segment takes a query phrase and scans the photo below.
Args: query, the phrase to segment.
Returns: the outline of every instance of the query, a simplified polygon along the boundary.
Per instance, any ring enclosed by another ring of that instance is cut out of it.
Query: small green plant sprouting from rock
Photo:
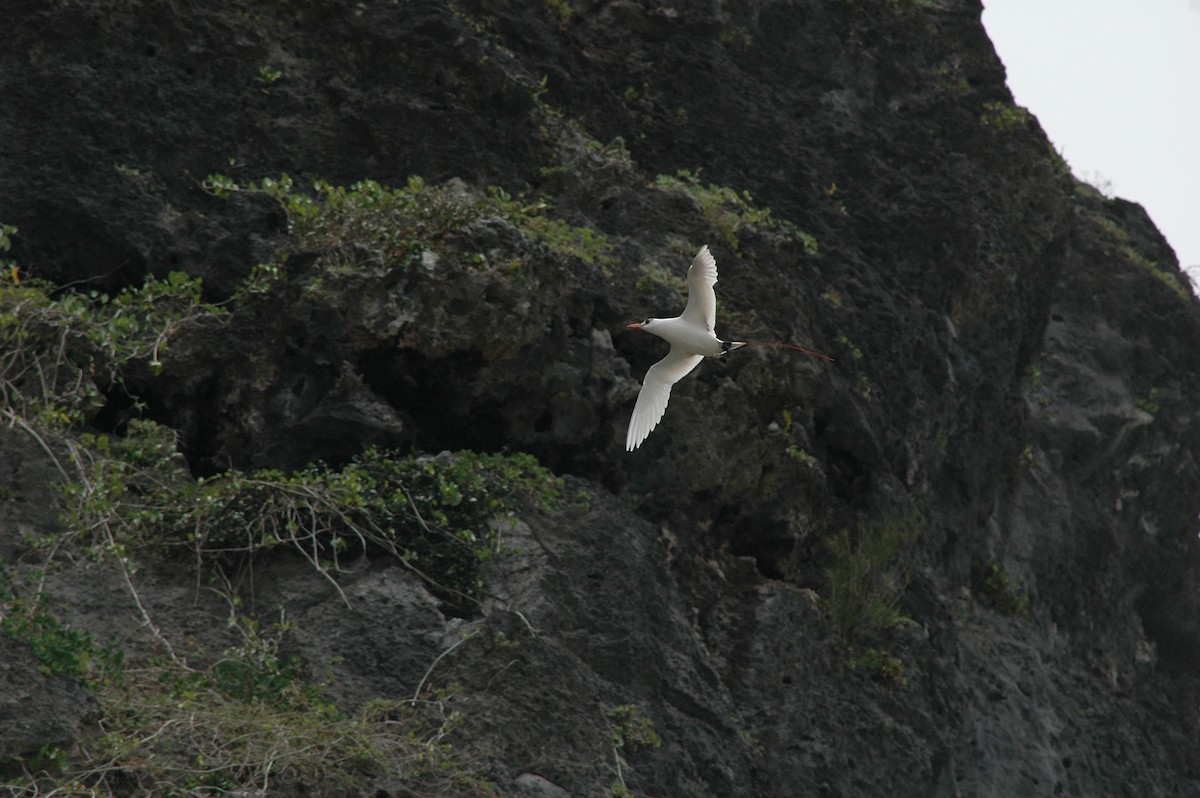
[[[930,74],[941,88],[949,93],[958,94],[967,93],[970,89],[970,84],[959,66],[943,63],[932,69]]]
[[[863,351],[844,334],[837,337],[837,342],[847,349],[851,357],[855,361],[861,361],[864,357]]]
[[[575,11],[568,0],[544,0],[546,8],[550,15],[557,25],[560,30],[566,30]]]
[[[924,525],[924,519],[918,513],[906,517],[861,524],[853,534],[844,528],[828,542],[833,559],[825,571],[827,587],[822,603],[828,617],[843,640],[849,644],[865,639],[872,639],[887,630],[908,622],[908,618],[898,607],[910,580],[908,550],[917,539]]]
[[[812,465],[816,463],[816,459],[808,452],[794,443],[790,443],[786,450],[789,456],[799,464],[807,466]]]
[[[813,466],[816,462],[816,458],[794,441],[794,421],[790,408],[784,408],[781,412],[782,424],[781,428],[788,440],[787,453],[794,461],[805,466]]]
[[[997,560],[977,561],[972,562],[971,573],[971,585],[974,595],[993,609],[1006,614],[1023,618],[1029,618],[1028,605],[1019,582],[1009,574]]]
[[[1043,373],[1041,367],[1038,363],[1030,363],[1025,372],[1024,378],[1027,385],[1031,388],[1035,389],[1043,385]]]
[[[257,80],[264,89],[269,87],[278,81],[283,75],[282,70],[272,70],[267,64],[259,67],[257,75]]]
[[[810,256],[817,255],[818,243],[814,237],[800,230],[791,222],[774,217],[769,209],[755,206],[749,192],[744,191],[740,193],[729,187],[703,183],[698,175],[686,170],[680,170],[674,175],[659,175],[653,184],[660,190],[685,192],[694,198],[705,217],[733,252],[738,252],[740,245],[739,232],[746,228],[757,228],[779,232],[801,242],[804,252]]]
[[[998,101],[991,101],[984,104],[980,122],[985,126],[1000,133],[1026,128],[1030,118],[1028,111],[1020,106]]]
[[[724,46],[743,51],[749,50],[753,45],[753,38],[747,30],[739,25],[732,28],[723,30],[718,35],[718,41]]]
[[[893,688],[906,686],[908,682],[903,661],[882,648],[874,647],[868,647],[850,658],[846,664],[852,670],[862,670],[874,681],[882,685]]]
[[[1134,403],[1137,408],[1153,416],[1159,411],[1158,396],[1158,388],[1152,388],[1145,396],[1137,398]]]
[[[122,163],[114,163],[113,167],[115,171],[124,176],[133,179],[139,179],[148,177],[150,173],[146,171],[130,165]]]
[[[866,355],[847,335],[838,335],[837,342],[847,350],[852,361],[860,364]],[[855,376],[857,386],[860,393],[864,398],[870,399],[875,394],[875,388],[868,374],[864,371],[858,371]]]
[[[662,739],[654,728],[653,722],[647,717],[640,714],[636,705],[626,704],[610,708],[604,713],[609,729],[618,781],[611,786],[611,795],[615,798],[632,798],[633,794],[625,783],[622,770],[623,764],[622,751],[630,754],[645,749],[658,749],[662,744]]]
[[[1031,443],[1022,448],[1018,461],[1020,466],[1025,469],[1030,470],[1037,470],[1040,466],[1038,455],[1038,449]]]
[[[662,746],[662,741],[654,727],[653,721],[640,713],[636,705],[626,704],[610,708],[604,713],[609,725],[613,747],[630,753],[643,749],[656,749]]]

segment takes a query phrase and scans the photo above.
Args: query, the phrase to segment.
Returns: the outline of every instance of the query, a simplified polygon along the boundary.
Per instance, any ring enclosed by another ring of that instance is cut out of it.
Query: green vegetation
[[[665,287],[675,291],[683,296],[687,295],[687,285],[685,277],[669,270],[656,263],[646,263],[641,266],[642,275],[635,284],[635,289],[640,292],[650,292],[660,287]]]
[[[207,479],[191,480],[178,466],[172,433],[157,424],[134,421],[125,437],[84,435],[84,443],[93,455],[82,467],[84,478],[67,486],[69,530],[87,530],[86,550],[124,557],[134,550],[145,556],[185,549],[189,560],[213,568],[236,567],[269,550],[284,546],[301,554],[335,586],[345,558],[373,553],[389,553],[428,583],[435,593],[461,611],[470,611],[486,591],[481,566],[501,551],[503,527],[495,521],[514,517],[517,499],[522,496],[549,510],[558,507],[560,483],[528,455],[492,455],[467,452],[433,458],[395,455],[370,448],[340,469],[317,464],[288,475],[272,469],[249,472],[231,470]]]
[[[192,478],[179,452],[174,430],[136,416],[111,434],[88,428],[110,392],[127,391],[130,372],[149,379],[168,365],[173,343],[198,326],[226,324],[228,311],[202,302],[199,281],[177,273],[111,294],[75,291],[20,277],[15,265],[0,283],[0,420],[11,434],[27,435],[60,475],[61,524],[55,531],[23,541],[23,562],[0,566],[0,634],[26,644],[45,675],[73,679],[95,693],[100,708],[90,719],[86,744],[69,753],[49,742],[30,756],[0,763],[0,771],[18,796],[138,794],[205,796],[255,790],[289,790],[295,783],[321,791],[354,792],[380,774],[416,794],[488,794],[486,786],[452,751],[445,740],[459,717],[434,689],[421,700],[369,702],[353,716],[336,707],[306,675],[303,663],[280,652],[289,626],[282,621],[266,630],[255,619],[230,613],[243,641],[214,658],[201,651],[176,652],[139,597],[141,568],[154,561],[194,563],[197,582],[213,584],[237,608],[236,574],[275,550],[299,551],[336,590],[344,559],[366,553],[391,556],[425,580],[435,594],[462,613],[473,612],[485,590],[482,565],[503,550],[504,519],[512,519],[521,500],[552,511],[558,506],[561,484],[528,455],[449,454],[431,458],[368,450],[339,468],[316,464],[296,472],[231,470],[205,479]],[[292,197],[278,186],[297,234],[337,252],[345,235],[402,252],[440,234],[435,223],[461,219],[462,208],[442,191],[425,198],[420,185],[403,197],[372,186],[325,192],[332,202]],[[115,564],[145,627],[158,641],[160,653],[131,660],[124,651],[58,620],[38,575],[81,556]],[[233,301],[268,290],[283,277],[280,267],[261,265]],[[408,236],[392,236],[384,207],[411,223]],[[0,244],[6,250],[16,229],[4,226]],[[218,180],[213,193],[244,189]],[[27,564],[40,554],[44,562],[36,572]]]
[[[221,199],[239,191],[261,192],[277,200],[287,213],[295,251],[319,251],[325,271],[335,273],[376,265],[388,269],[409,269],[419,263],[422,254],[464,231],[471,223],[495,215],[517,226],[531,239],[559,256],[578,259],[590,266],[606,267],[611,261],[611,246],[603,234],[589,227],[578,227],[547,215],[553,206],[546,198],[515,198],[496,186],[481,197],[460,188],[430,185],[420,178],[411,176],[404,187],[390,188],[368,179],[348,186],[335,186],[320,180],[313,182],[311,194],[300,190],[288,175],[242,184],[222,174],[211,174],[203,183],[206,190]],[[275,265],[261,272],[258,277],[283,276],[282,266]],[[261,280],[250,284],[259,291],[270,284]]]
[[[1091,220],[1095,226],[1109,237],[1115,244],[1121,256],[1156,279],[1185,301],[1190,301],[1191,296],[1188,290],[1175,275],[1161,268],[1158,263],[1139,252],[1132,246],[1127,232],[1114,221],[1099,214],[1091,214]]]
[[[843,334],[838,336],[837,342],[847,350],[851,361],[860,365],[865,357],[864,352],[847,336]],[[866,398],[870,398],[874,393],[875,389],[868,374],[861,370],[856,373],[856,380],[860,393]]]
[[[148,277],[140,287],[126,289],[113,296],[95,291],[83,293],[57,289],[39,280],[11,281],[0,285],[0,422],[38,436],[47,447],[46,435],[67,443],[64,433],[71,425],[81,424],[104,404],[100,391],[121,383],[122,370],[134,361],[154,371],[160,370],[171,340],[184,328],[221,315],[219,308],[201,303],[199,281],[176,271],[163,280]]]
[[[843,334],[837,338],[838,343],[842,345],[849,353],[852,360],[857,361],[861,361],[864,357],[863,351],[846,336]]]
[[[617,777],[617,782],[611,786],[611,795],[615,798],[632,798],[633,794],[625,783],[622,770],[624,762],[621,752],[632,754],[640,750],[661,748],[662,740],[650,719],[640,714],[636,705],[626,704],[610,708],[604,714],[609,727]]]
[[[802,465],[808,466],[816,463],[816,459],[806,450],[794,443],[788,445],[786,452],[793,460]]]
[[[654,749],[661,747],[662,741],[650,719],[640,714],[637,707],[631,703],[610,708],[605,714],[610,729],[614,748],[632,752],[645,748]]]
[[[878,644],[889,631],[909,623],[911,619],[900,610],[900,602],[911,578],[909,550],[918,538],[926,522],[919,513],[908,516],[861,524],[853,534],[844,528],[828,542],[833,561],[825,570],[827,589],[821,603],[829,620],[840,636],[846,655],[846,667],[853,671],[861,670],[874,681],[890,688],[907,685],[903,661]]]
[[[281,78],[283,74],[281,70],[273,70],[268,66],[264,65],[259,67],[257,75],[257,80],[264,89],[271,86]]]
[[[0,283],[18,284],[20,280],[19,273],[15,261],[7,258],[0,258]],[[13,236],[17,235],[18,229],[15,225],[0,224],[0,253],[6,253],[11,249]]]
[[[780,233],[800,243],[805,253],[811,257],[818,253],[818,243],[814,237],[800,230],[792,222],[774,217],[769,209],[756,207],[749,192],[743,191],[739,193],[731,188],[702,182],[699,175],[686,170],[680,170],[674,175],[659,175],[653,185],[660,190],[686,192],[697,202],[709,224],[718,232],[731,251],[738,252],[740,245],[739,233],[744,229],[755,228]]]
[[[735,26],[731,28],[723,29],[718,33],[717,40],[723,46],[742,51],[748,51],[754,46],[753,38],[747,29],[741,26]]]
[[[566,30],[572,17],[574,12],[573,8],[568,0],[544,0],[547,11],[552,19],[560,30]]]
[[[488,193],[493,208],[523,230],[526,234],[559,255],[576,258],[591,266],[607,267],[611,262],[611,245],[603,234],[589,227],[576,227],[560,219],[552,218],[544,214],[552,207],[548,200],[540,199],[527,203],[516,200],[501,189],[492,186]]]
[[[820,298],[827,302],[835,308],[841,308],[843,305],[843,298],[840,292],[835,290],[827,290],[820,295]]]
[[[997,560],[980,561],[972,562],[971,573],[971,588],[974,595],[989,607],[1005,614],[1023,618],[1029,618],[1027,602],[1020,583],[1010,575]]]
[[[1149,392],[1144,396],[1140,397],[1135,400],[1135,406],[1139,409],[1151,415],[1155,415],[1159,411],[1158,396],[1158,388],[1151,388]]]
[[[888,687],[904,687],[908,682],[903,661],[886,650],[871,646],[851,657],[847,662],[847,667],[854,671],[861,670],[875,682]]]
[[[450,709],[445,692],[419,701],[374,700],[350,716],[324,697],[323,686],[304,680],[301,660],[278,651],[289,626],[282,622],[264,630],[254,618],[234,616],[230,621],[242,635],[242,644],[228,648],[221,657],[200,668],[172,658],[129,664],[116,646],[99,646],[90,635],[68,628],[35,602],[17,597],[10,585],[0,595],[3,634],[27,643],[48,675],[65,675],[93,690],[99,703],[98,722],[80,751],[70,754],[49,743],[28,757],[0,762],[14,796],[147,794],[197,798],[274,785],[306,784],[347,791],[385,774],[418,794],[488,795],[484,782],[459,760],[445,740],[461,717]]]
[[[991,101],[984,104],[980,122],[985,126],[999,133],[1004,133],[1019,129],[1023,129],[1028,125],[1030,116],[1027,110],[1020,106],[998,101]]]
[[[961,66],[943,62],[930,70],[930,75],[944,91],[954,94],[964,94],[970,90],[970,83],[962,72]]]
[[[828,542],[833,560],[826,570],[827,590],[822,603],[834,627],[846,643],[873,639],[883,632],[908,622],[908,617],[899,610],[900,601],[910,579],[907,553],[924,526],[924,520],[918,513],[907,517],[860,525],[854,534],[844,528]]]
[[[790,408],[783,408],[781,412],[781,428],[788,442],[786,452],[794,461],[803,466],[813,466],[817,462],[815,457],[795,441],[795,423]]]
[[[9,572],[0,572],[0,634],[27,644],[39,663],[39,671],[49,677],[61,675],[95,689],[122,673],[124,653],[114,645],[99,646],[90,634],[70,628],[36,602],[19,596]]]

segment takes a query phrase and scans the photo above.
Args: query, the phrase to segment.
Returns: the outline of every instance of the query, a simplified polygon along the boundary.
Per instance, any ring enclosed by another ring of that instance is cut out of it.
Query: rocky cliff
[[[1170,249],[1141,209],[1076,181],[1031,114],[1013,103],[974,1],[888,0],[658,4],[650,2],[79,2],[11,2],[0,60],[0,222],[5,223],[5,426],[0,432],[0,550],[4,557],[0,764],[19,794],[161,794],[829,796],[1195,795],[1200,788],[1197,728],[1200,589],[1200,308]],[[719,263],[717,333],[728,339],[790,341],[832,354],[833,364],[763,347],[705,363],[676,388],[665,420],[636,453],[624,452],[624,432],[641,377],[664,345],[623,325],[679,310],[687,262],[707,242]]]

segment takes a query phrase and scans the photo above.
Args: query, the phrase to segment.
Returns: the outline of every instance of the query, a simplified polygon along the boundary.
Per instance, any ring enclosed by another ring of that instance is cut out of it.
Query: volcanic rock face
[[[251,606],[266,615],[285,609],[295,650],[345,708],[456,684],[463,720],[452,738],[502,795],[602,795],[618,783],[639,795],[1194,795],[1200,788],[1195,742],[1200,586],[1195,520],[1200,509],[1200,312],[1172,253],[1140,208],[1076,183],[1031,116],[1013,104],[974,2],[524,3],[213,3],[168,14],[159,3],[19,3],[0,52],[0,221],[20,228],[10,255],[27,274],[109,291],[178,269],[201,276],[212,300],[230,300],[256,263],[285,261],[289,284],[269,300],[233,299],[231,323],[174,341],[161,374],[132,372],[95,423],[140,411],[178,431],[192,472],[344,462],[364,447],[530,451],[588,501],[555,514],[529,508],[505,535],[516,552],[490,565],[491,598],[471,617],[449,613],[409,571],[381,560],[359,564],[338,587],[286,556],[256,563]],[[401,269],[382,250],[360,247],[327,275],[328,250],[299,247],[276,200],[245,190],[222,200],[201,184],[218,171],[244,183],[278,175],[401,186],[413,175],[476,212]],[[679,312],[683,299],[672,282],[706,241],[719,262],[717,333],[726,339],[794,341],[834,355],[834,365],[763,348],[704,363],[675,389],[665,421],[632,456],[621,445],[641,374],[662,354],[658,340],[624,331],[626,322]],[[866,650],[828,621],[829,541],[839,529],[918,513],[925,521],[909,548],[901,608],[912,620]],[[4,431],[0,476],[7,487],[0,551],[19,554],[21,535],[56,525],[29,497],[54,475],[42,452],[17,431]],[[119,577],[97,565],[93,579],[59,571],[46,580],[70,620],[102,638],[138,645]],[[220,614],[168,568],[145,583],[141,594],[165,637],[228,645]],[[36,706],[48,741],[61,746],[91,707],[64,708],[65,691],[49,683]],[[615,748],[610,708],[632,704],[655,725],[662,746]],[[559,228],[522,224],[531,214],[603,236],[606,251]]]

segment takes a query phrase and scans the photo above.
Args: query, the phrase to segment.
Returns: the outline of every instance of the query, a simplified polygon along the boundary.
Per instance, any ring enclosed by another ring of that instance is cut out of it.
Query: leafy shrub
[[[164,280],[148,277],[141,286],[127,288],[112,296],[96,291],[84,293],[57,289],[45,282],[34,280],[0,285],[0,416],[15,426],[45,429],[80,423],[102,405],[100,390],[120,381],[122,369],[135,360],[146,363],[151,369],[159,369],[171,339],[186,325],[221,314],[219,309],[200,300],[200,280],[174,271]]]
[[[1029,613],[1026,599],[1022,592],[1019,582],[1013,578],[997,560],[977,561],[972,562],[971,573],[971,585],[973,594],[986,604],[999,612],[1019,617],[1028,617]]]
[[[296,251],[317,251],[326,270],[372,263],[403,270],[412,266],[420,255],[479,220],[493,215],[509,221],[532,240],[563,256],[577,258],[590,265],[605,266],[611,262],[611,246],[604,235],[589,227],[578,227],[548,215],[553,206],[545,198],[519,199],[494,186],[479,196],[461,186],[432,186],[419,177],[410,177],[404,187],[390,188],[368,179],[345,186],[335,186],[320,180],[313,182],[311,194],[301,191],[287,174],[243,185],[224,175],[213,174],[203,184],[214,196],[225,197],[236,191],[261,192],[277,200],[287,213]],[[274,277],[282,276],[281,266],[273,265]]]
[[[887,687],[901,687],[906,686],[908,682],[903,661],[882,648],[871,646],[853,656],[848,660],[847,665],[851,670],[862,670],[874,681]]]
[[[37,600],[21,597],[13,586],[10,573],[0,573],[0,634],[27,644],[39,662],[39,671],[48,676],[63,675],[77,682],[95,688],[107,680],[120,677],[124,654],[116,645],[99,646],[90,633],[73,629],[60,621]]]
[[[371,448],[340,469],[317,464],[291,474],[269,469],[246,472],[233,470],[193,482],[180,467],[171,431],[149,422],[132,422],[126,437],[84,436],[92,455],[84,465],[86,478],[68,485],[68,529],[86,531],[88,551],[126,557],[129,552],[189,548],[197,563],[241,563],[282,545],[300,553],[334,584],[344,558],[378,552],[393,554],[444,599],[464,610],[475,604],[487,590],[481,567],[501,549],[503,528],[496,520],[513,519],[520,496],[548,510],[559,507],[561,482],[527,455],[461,453],[436,457],[399,456]]]
[[[898,606],[911,578],[906,551],[916,540],[924,524],[923,518],[915,514],[907,517],[860,525],[854,534],[844,528],[828,542],[833,560],[826,570],[827,590],[823,603],[829,618],[843,639],[848,642],[875,637],[881,632],[909,621]]]
[[[659,190],[682,191],[693,197],[700,207],[706,219],[721,236],[732,251],[737,252],[740,246],[739,232],[747,227],[780,232],[792,239],[799,241],[807,255],[815,255],[818,250],[818,242],[813,236],[800,230],[792,222],[774,217],[769,209],[755,206],[751,195],[746,190],[739,193],[731,188],[714,184],[703,184],[698,175],[686,170],[680,170],[674,175],[658,175],[654,184]]]
[[[611,707],[605,713],[611,733],[613,747],[631,752],[645,748],[656,749],[662,746],[662,739],[655,729],[651,719],[641,714],[633,703]]]
[[[77,678],[95,691],[101,707],[86,745],[69,754],[50,744],[18,765],[23,776],[7,781],[12,796],[68,795],[93,796],[125,794],[170,795],[187,798],[259,791],[293,791],[295,784],[345,793],[362,792],[374,777],[384,776],[416,794],[489,795],[485,784],[445,741],[460,719],[442,692],[420,701],[372,700],[350,715],[324,697],[322,686],[305,681],[298,657],[279,658],[279,642],[289,627],[278,623],[266,634],[253,618],[235,618],[245,643],[228,649],[220,659],[200,668],[172,659],[127,663],[118,648],[97,646],[90,635],[72,629],[9,594],[0,601],[4,614],[3,633],[27,641],[50,670]]]
[[[985,126],[999,133],[1003,133],[1026,128],[1030,118],[1028,111],[1022,106],[996,101],[992,101],[984,104],[980,122]]]

